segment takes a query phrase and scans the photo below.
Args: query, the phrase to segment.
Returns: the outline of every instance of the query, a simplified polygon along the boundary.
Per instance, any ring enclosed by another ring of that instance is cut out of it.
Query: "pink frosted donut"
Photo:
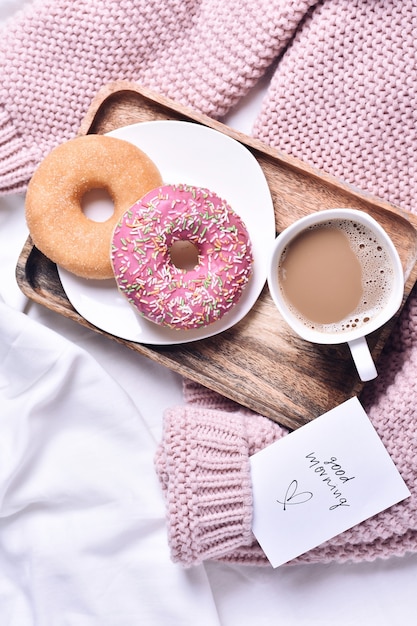
[[[149,192],[122,216],[113,233],[111,257],[116,281],[120,290],[143,317],[157,324],[176,329],[192,329],[206,326],[220,319],[237,303],[251,275],[253,260],[251,244],[246,227],[241,219],[226,202],[207,189],[184,185],[165,185]],[[174,262],[174,247],[185,243],[195,249],[195,257],[191,268],[187,269]]]

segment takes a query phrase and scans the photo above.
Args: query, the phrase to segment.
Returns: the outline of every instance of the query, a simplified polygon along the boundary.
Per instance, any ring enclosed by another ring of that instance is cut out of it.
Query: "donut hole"
[[[178,240],[172,243],[169,249],[170,257],[172,264],[179,269],[187,270],[191,270],[199,263],[199,251],[196,245],[187,240]]]
[[[105,188],[95,188],[85,192],[81,199],[81,207],[84,214],[87,218],[95,222],[103,222],[112,217],[114,210],[114,203],[110,195]]]

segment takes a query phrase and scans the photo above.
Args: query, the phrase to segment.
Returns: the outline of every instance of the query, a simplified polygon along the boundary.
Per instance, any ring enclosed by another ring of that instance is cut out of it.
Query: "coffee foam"
[[[360,303],[352,313],[338,322],[327,324],[320,324],[307,319],[286,300],[288,306],[291,311],[304,325],[313,330],[325,333],[338,333],[351,331],[365,326],[379,315],[390,299],[394,277],[394,269],[390,254],[376,233],[366,226],[354,220],[334,219],[311,226],[308,230],[333,227],[341,230],[347,236],[351,248],[360,262],[362,270],[362,286],[363,292]],[[282,256],[285,257],[285,249]]]

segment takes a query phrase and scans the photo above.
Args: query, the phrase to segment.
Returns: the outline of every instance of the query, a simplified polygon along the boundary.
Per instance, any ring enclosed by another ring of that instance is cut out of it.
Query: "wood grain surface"
[[[358,377],[347,346],[321,346],[308,343],[294,335],[280,317],[265,286],[259,298],[247,316],[232,328],[214,337],[176,346],[149,346],[111,337],[115,340],[165,366],[226,396],[235,401],[292,429],[299,427],[354,395],[360,394],[363,385]],[[206,125],[239,141],[253,153],[263,170],[271,192],[278,232],[300,217],[314,211],[335,207],[350,207],[365,211],[379,221],[393,239],[402,260],[406,278],[403,304],[417,280],[417,222],[414,216],[310,167],[214,120],[131,83],[122,82],[107,85],[97,94],[80,128],[79,134],[105,133],[120,127],[143,121],[170,119],[184,120]],[[92,325],[76,312],[64,293],[55,265],[34,247],[29,236],[18,261],[16,274],[19,287],[29,298],[106,336],[110,336]],[[373,356],[377,360],[397,317],[368,337]]]

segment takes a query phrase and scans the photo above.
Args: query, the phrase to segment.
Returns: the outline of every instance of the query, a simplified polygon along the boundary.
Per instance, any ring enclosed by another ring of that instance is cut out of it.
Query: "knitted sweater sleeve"
[[[250,565],[268,565],[268,561],[252,532],[253,504],[249,457],[289,433],[278,424],[241,407],[187,379],[184,383],[185,406],[168,409],[164,415],[162,439],[155,456],[156,470],[166,502],[168,542],[173,560],[189,567],[208,559]],[[416,362],[417,350],[415,345],[405,349],[404,359],[396,357],[393,364],[394,353],[384,355],[380,362],[381,374],[362,400],[372,421],[388,451],[412,493],[412,497],[405,500],[335,537],[291,562],[355,562],[398,556],[417,551],[416,483],[417,467],[415,448],[414,408],[415,400],[415,368],[411,365]]]
[[[33,0],[4,28],[0,41],[0,193],[24,191],[35,166],[57,144],[74,136],[93,97],[102,85],[117,80],[134,81],[213,117],[221,117],[252,87],[286,45],[313,0],[247,0],[238,3],[219,0],[123,0],[93,0],[87,3],[80,0]]]

